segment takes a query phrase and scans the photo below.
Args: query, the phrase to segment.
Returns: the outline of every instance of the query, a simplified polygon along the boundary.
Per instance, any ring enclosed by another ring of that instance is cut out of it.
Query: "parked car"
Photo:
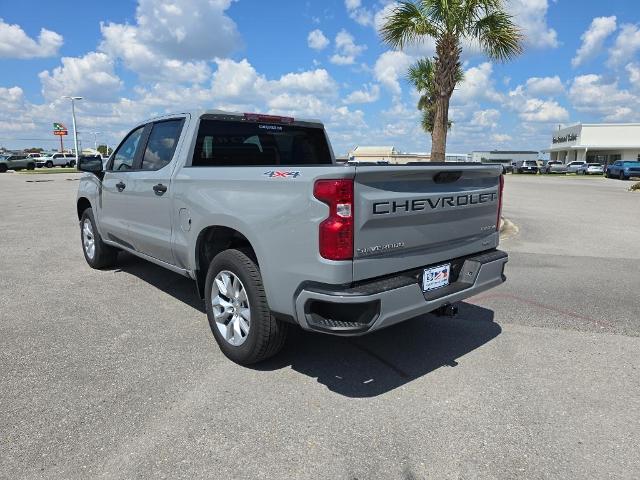
[[[49,156],[39,158],[37,161],[39,166],[43,166],[49,168],[56,166],[63,167],[74,167],[76,163],[76,158],[75,154],[69,153],[54,153]]]
[[[211,111],[171,115],[139,124],[123,139],[104,168],[99,160],[81,158],[79,170],[90,173],[80,179],[77,200],[81,245],[87,263],[93,268],[103,268],[117,263],[117,251],[123,250],[195,280],[205,306],[211,330],[224,355],[239,364],[254,363],[276,354],[283,347],[289,323],[311,331],[346,336],[363,335],[438,309],[441,313],[454,314],[453,303],[502,284],[508,255],[498,249],[503,180],[500,165],[467,164],[379,165],[336,165],[324,126],[317,121],[267,115]]]
[[[604,173],[604,168],[602,164],[596,163],[588,163],[587,166],[587,170],[586,168],[585,174],[592,175],[596,174],[601,175]]]
[[[640,161],[624,161],[618,160],[608,166],[606,170],[605,176],[608,178],[616,177],[622,180],[626,180],[632,177],[640,177]]]
[[[526,173],[530,173],[537,174],[539,171],[539,167],[537,161],[533,160],[525,160],[516,162],[515,171],[520,174]]]
[[[38,158],[42,156],[41,153],[37,153],[38,152],[34,153],[29,153],[26,155],[30,158]]]
[[[569,163],[568,163],[566,167],[567,167],[567,173],[574,173],[578,175],[581,174],[586,174],[587,168],[587,162],[585,161],[573,161]]]
[[[556,174],[554,173],[563,174],[567,174],[567,168],[565,164],[559,161],[549,161],[545,166],[543,171],[547,174]]]
[[[16,171],[24,169],[32,170],[36,168],[35,165],[35,161],[27,156],[26,154],[12,154],[6,155],[7,154],[0,156],[0,173],[4,173],[8,170],[16,170]]]

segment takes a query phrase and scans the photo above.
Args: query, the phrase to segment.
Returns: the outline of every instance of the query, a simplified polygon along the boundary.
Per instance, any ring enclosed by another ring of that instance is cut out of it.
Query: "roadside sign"
[[[68,131],[66,127],[62,124],[54,121],[53,126],[53,134],[59,136],[64,136],[68,135]]]

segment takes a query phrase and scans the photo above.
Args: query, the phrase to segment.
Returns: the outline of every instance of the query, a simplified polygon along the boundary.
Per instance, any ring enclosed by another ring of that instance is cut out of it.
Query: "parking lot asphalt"
[[[424,478],[640,478],[640,407],[640,194],[625,191],[630,182],[507,175],[504,214],[519,227],[519,233],[501,244],[510,255],[507,284],[463,303],[457,319],[427,316],[358,339],[344,339],[294,331],[283,354],[253,369],[233,365],[218,351],[192,281],[128,255],[121,255],[118,269],[93,271],[83,261],[74,205],[78,174],[32,175],[5,174],[0,178],[0,479],[55,478],[267,478],[419,479]]]

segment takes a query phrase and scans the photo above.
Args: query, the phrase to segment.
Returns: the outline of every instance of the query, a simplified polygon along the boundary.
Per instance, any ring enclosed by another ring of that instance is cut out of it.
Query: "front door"
[[[171,186],[172,173],[175,166],[174,158],[178,156],[180,140],[185,118],[175,118],[152,123],[146,144],[143,148],[139,163],[134,165],[135,171],[131,172],[127,187],[128,199],[127,216],[132,244],[136,250],[170,264],[174,264],[171,241],[172,229],[172,213],[173,198]]]
[[[128,198],[128,193],[131,188],[131,177],[136,158],[139,154],[140,146],[145,127],[141,126],[130,133],[115,151],[106,169],[102,183],[102,204],[100,210],[100,218],[98,222],[101,235],[105,238],[127,247],[131,248],[131,241],[127,218]]]

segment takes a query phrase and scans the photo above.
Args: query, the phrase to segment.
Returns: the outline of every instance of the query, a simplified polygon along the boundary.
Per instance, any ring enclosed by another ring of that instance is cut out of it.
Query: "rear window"
[[[269,165],[315,165],[331,163],[331,155],[323,128],[253,122],[203,119],[201,120],[192,163],[196,167]]]
[[[524,161],[524,165],[531,166],[536,166],[537,164],[537,162],[535,161]]]
[[[589,163],[588,166],[593,167],[600,167],[603,165],[596,163]]]

